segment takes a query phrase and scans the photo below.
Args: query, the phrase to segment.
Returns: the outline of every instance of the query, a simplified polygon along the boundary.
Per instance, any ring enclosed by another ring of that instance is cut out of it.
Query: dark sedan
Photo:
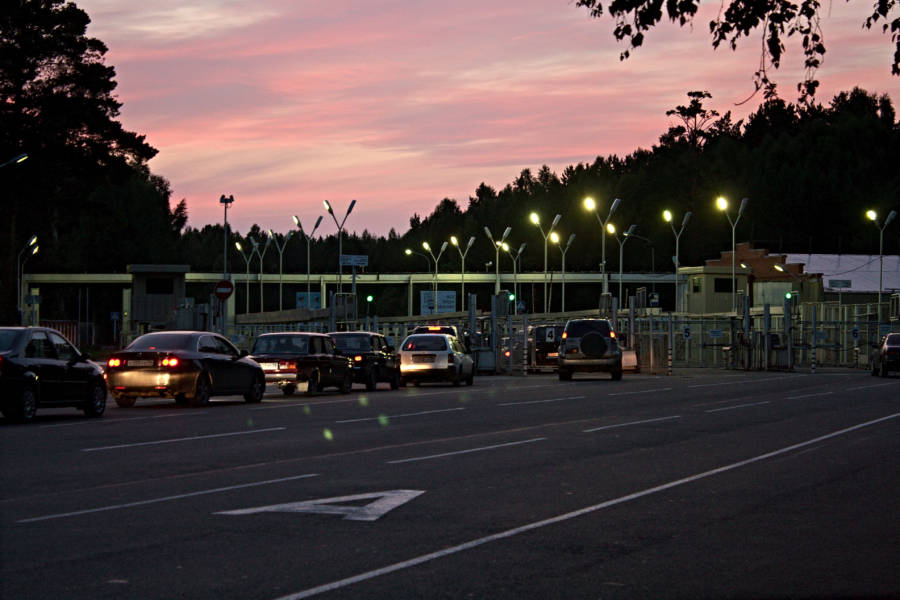
[[[887,377],[890,371],[900,371],[900,333],[892,333],[883,337],[881,343],[874,353],[872,374]]]
[[[367,390],[372,391],[376,390],[378,382],[384,381],[389,383],[391,389],[398,389],[401,380],[399,359],[393,347],[389,345],[385,337],[377,333],[365,331],[351,331],[349,332],[333,332],[328,334],[333,338],[338,349],[346,356],[352,359],[352,363],[355,382],[365,384]]]
[[[318,333],[298,332],[285,332],[260,335],[255,341],[250,358],[258,362],[265,372],[266,383],[277,385],[285,395],[293,394],[300,383],[306,383],[306,391],[310,396],[322,391],[327,387],[337,387],[341,393],[347,393],[351,390],[353,379],[351,359],[340,354],[335,347],[334,341],[330,336]]]
[[[89,355],[83,354],[61,334],[57,330],[40,327],[1,327],[0,332],[0,410],[5,417],[22,422],[32,421],[38,407],[75,407],[80,409],[88,416],[101,416],[105,410],[107,394],[102,367],[90,360]]]
[[[120,407],[132,407],[138,397],[173,397],[178,404],[206,405],[212,396],[242,394],[247,403],[261,402],[265,388],[264,373],[258,364],[220,335],[203,331],[161,331],[146,334],[137,338],[123,350],[112,355],[107,362],[107,379],[109,390]]]

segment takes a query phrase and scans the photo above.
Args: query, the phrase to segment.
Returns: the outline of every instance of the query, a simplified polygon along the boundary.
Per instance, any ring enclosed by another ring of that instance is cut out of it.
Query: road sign
[[[340,265],[345,266],[351,266],[368,267],[368,255],[343,255],[343,253],[340,257]]]
[[[717,329],[711,329],[713,330],[709,330],[709,334],[710,338],[716,339],[724,337],[723,330]]]
[[[555,341],[555,328],[551,326],[552,327],[547,327],[545,331],[545,341],[551,343]]]
[[[216,284],[214,292],[217,298],[223,301],[228,299],[232,294],[234,290],[234,284],[229,280],[222,280]]]
[[[307,297],[307,292],[296,292],[295,297],[295,306],[297,309],[312,308],[321,308],[321,292],[310,292],[309,297]]]
[[[852,287],[852,280],[842,280],[834,279],[832,280],[828,280],[828,287],[835,289],[844,288],[848,288]]]
[[[858,327],[853,327],[851,330],[851,336],[854,340],[858,340],[860,336],[860,332]]]
[[[683,337],[685,340],[689,340],[691,336],[691,331],[690,326],[684,326],[683,331]]]
[[[437,296],[437,310],[435,310],[434,303],[434,292],[430,291],[420,291],[420,296],[421,314],[430,314],[452,312],[456,311],[456,291],[438,291]]]

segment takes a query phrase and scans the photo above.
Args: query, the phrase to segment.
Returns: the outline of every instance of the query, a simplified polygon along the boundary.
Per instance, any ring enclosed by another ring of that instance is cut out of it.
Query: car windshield
[[[447,346],[446,337],[439,335],[418,335],[411,336],[405,340],[402,349],[405,351],[414,351],[418,350],[433,351],[438,351],[447,350]]]
[[[345,352],[364,351],[368,351],[372,349],[370,338],[368,335],[352,334],[340,334],[338,335],[332,335],[336,345],[340,350]]]
[[[891,346],[900,345],[900,333],[895,334],[889,334],[886,339],[886,344]]]
[[[134,340],[126,349],[131,351],[148,350],[191,350],[196,349],[192,335],[188,333],[152,333],[141,336]]]
[[[302,335],[266,335],[258,338],[255,343],[251,354],[308,354],[309,350],[309,337]]]
[[[578,338],[582,337],[587,334],[593,332],[597,332],[603,335],[608,336],[611,330],[608,321],[602,320],[578,320],[576,321],[570,321],[566,326],[565,330],[569,337]]]
[[[10,350],[16,346],[21,332],[18,330],[0,330],[0,351],[6,351]]]

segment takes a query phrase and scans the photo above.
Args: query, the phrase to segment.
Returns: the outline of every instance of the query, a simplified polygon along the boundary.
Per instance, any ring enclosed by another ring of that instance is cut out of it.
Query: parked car
[[[412,334],[403,341],[400,351],[401,386],[411,381],[416,386],[423,382],[434,381],[448,381],[458,387],[464,380],[467,385],[472,385],[474,380],[474,362],[461,343],[454,335],[427,333],[425,334]]]
[[[250,357],[259,363],[265,374],[266,383],[277,385],[284,395],[293,395],[300,383],[305,383],[309,396],[322,391],[327,387],[337,387],[341,393],[347,393],[351,390],[353,378],[351,359],[339,353],[332,338],[326,334],[302,332],[284,332],[259,335],[256,339]]]
[[[248,403],[261,402],[265,388],[265,376],[259,365],[247,357],[247,351],[240,351],[225,338],[217,334],[204,331],[158,331],[139,336],[124,349],[113,354],[107,361],[107,386],[119,407],[132,407],[139,397],[159,397],[174,398],[177,404],[206,405],[212,396],[241,394]]]
[[[873,362],[872,375],[888,376],[889,371],[900,371],[900,333],[892,333],[883,337],[873,356]]]
[[[561,324],[548,324],[531,327],[529,339],[529,357],[532,370],[549,369],[556,369],[558,365],[558,350],[561,337],[565,326]]]
[[[378,382],[385,381],[389,383],[391,389],[397,389],[400,384],[400,363],[396,351],[381,334],[364,331],[351,331],[329,333],[340,352],[352,360],[353,378],[354,382],[365,384],[367,390],[372,391],[376,390]]]
[[[609,320],[605,319],[572,319],[567,322],[561,336],[558,352],[558,380],[571,380],[573,372],[609,372],[613,380],[622,379],[622,352],[618,345],[615,332]]]
[[[90,355],[81,352],[58,331],[43,327],[0,327],[0,411],[6,418],[26,423],[33,419],[38,408],[51,407],[75,407],[81,409],[87,416],[100,417],[105,411],[107,393],[102,366],[90,360]]]

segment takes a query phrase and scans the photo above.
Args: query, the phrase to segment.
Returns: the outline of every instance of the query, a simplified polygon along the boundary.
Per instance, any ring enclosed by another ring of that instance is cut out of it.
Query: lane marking
[[[889,382],[885,383],[875,384],[869,385],[850,388],[847,388],[846,391],[853,391],[872,388],[887,386],[891,385],[895,385],[895,382]]]
[[[567,397],[557,398],[541,400],[530,401],[514,402],[497,404],[498,407],[511,406],[521,405],[536,404],[557,402],[565,400],[579,399],[583,399],[587,396],[569,396]]]
[[[900,412],[840,430],[809,440],[757,456],[643,490],[624,496],[553,517],[497,533],[389,565],[281,597],[276,600],[299,600],[342,588],[378,577],[462,552],[493,542],[573,519],[607,508],[635,500],[696,481],[743,467],[777,456],[892,419],[900,417]]]
[[[659,388],[647,390],[624,392],[611,393],[607,396],[614,396],[629,395],[650,393],[666,391],[672,390],[674,388],[668,387],[664,388]]]
[[[228,515],[241,515],[256,514],[265,512],[343,515],[345,520],[364,521],[375,521],[388,512],[408,502],[424,493],[424,490],[405,490],[401,489],[378,492],[287,503],[227,511],[221,511],[213,514]],[[361,506],[357,505],[341,505],[341,503],[349,503],[372,499],[376,501]]]
[[[41,516],[18,520],[17,523],[28,523],[69,517],[133,507],[211,494],[240,489],[267,485],[315,477],[320,474],[304,474],[301,475],[218,488],[139,501],[62,513]]]
[[[444,457],[471,453],[484,451],[533,443],[546,440],[545,436],[526,440],[499,444],[483,447],[464,450],[411,458],[387,461],[387,464],[397,464],[427,460]]]
[[[347,403],[354,403],[358,401],[355,397],[350,399],[344,399],[324,401],[314,402],[301,402],[283,403],[279,402],[274,404],[270,404],[266,405],[249,407],[249,410],[265,410],[285,408],[292,408],[308,406],[326,406]]]
[[[789,379],[800,377],[800,375],[794,375],[792,376],[776,377],[760,379],[740,379],[733,381],[723,382],[708,384],[699,384],[687,386],[689,388],[698,388],[740,384],[764,382]]]
[[[772,403],[769,401],[760,401],[762,402],[749,403],[741,404],[722,408],[707,410],[704,412],[709,413],[713,413],[732,410],[742,408],[762,405]]]
[[[593,432],[610,429],[629,426],[663,421],[676,419],[680,419],[682,415],[677,415],[675,416],[670,416],[645,420],[637,421],[605,426],[584,430],[582,431],[585,433]]]
[[[269,428],[245,431],[187,437],[135,443],[81,449],[82,452],[89,452],[116,449],[174,443],[207,439],[245,435],[285,430],[286,427]]]
[[[202,415],[207,413],[201,411],[195,412],[173,413],[161,415],[123,418],[119,419],[112,419],[108,418],[96,420],[91,420],[68,423],[48,425],[44,425],[40,426],[41,429],[67,427],[82,425],[99,425],[112,424],[133,421],[168,418],[184,416]]]
[[[432,414],[466,410],[466,407],[456,407],[458,408],[442,409],[393,415],[387,415],[372,417],[335,421],[335,423],[342,424],[369,421],[376,421],[385,417],[391,419]]]
[[[795,396],[791,396],[786,398],[788,400],[800,399],[813,397],[830,395],[834,393],[831,391],[823,392],[807,394]]]
[[[743,400],[748,400],[753,399],[759,397],[757,393],[756,395],[734,398],[730,398],[723,400],[712,402],[708,402],[690,405],[692,407],[714,406]]]

